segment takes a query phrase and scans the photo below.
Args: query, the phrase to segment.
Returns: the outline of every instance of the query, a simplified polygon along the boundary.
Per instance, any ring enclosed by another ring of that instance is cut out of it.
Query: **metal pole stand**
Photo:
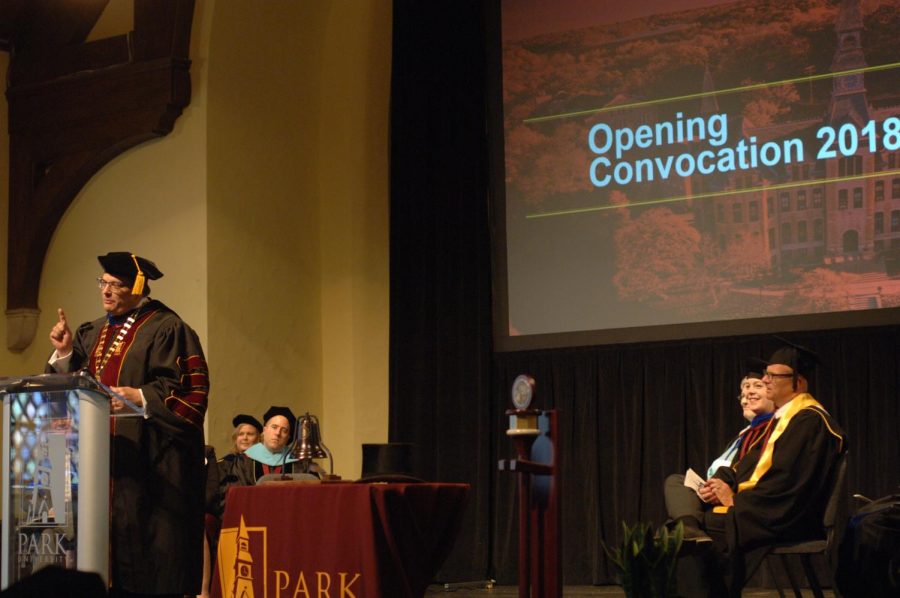
[[[561,528],[559,504],[561,492],[560,463],[558,445],[558,419],[556,410],[543,410],[513,409],[506,412],[510,417],[510,427],[506,432],[514,441],[517,458],[498,462],[498,469],[518,474],[519,513],[519,598],[562,598],[561,554]]]

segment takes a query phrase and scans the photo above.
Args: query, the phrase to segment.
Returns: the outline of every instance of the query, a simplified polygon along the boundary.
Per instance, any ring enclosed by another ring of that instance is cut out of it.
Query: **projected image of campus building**
[[[895,33],[900,27],[900,0],[842,0],[703,2],[678,10],[662,0],[641,4],[641,14],[622,7],[622,15],[576,29],[505,39],[503,53],[503,100],[509,321],[512,334],[589,330],[869,310],[900,305],[900,52]]]
[[[900,265],[895,262],[900,253],[900,152],[885,147],[897,147],[890,137],[900,133],[879,126],[900,114],[900,97],[869,99],[865,83],[866,62],[864,29],[858,2],[844,2],[835,26],[837,45],[831,71],[849,74],[830,77],[832,90],[824,117],[757,126],[745,121],[743,135],[765,141],[787,137],[803,139],[805,148],[817,148],[830,141],[835,157],[822,159],[808,153],[804,162],[771,169],[762,169],[730,177],[720,188],[764,190],[715,197],[710,201],[694,201],[696,225],[718,251],[739,250],[748,266],[747,279],[768,271],[783,275],[793,268],[823,265],[836,272],[870,273],[853,284],[846,294],[852,308],[880,307],[886,288],[877,284],[887,276],[900,274]],[[711,191],[713,196],[718,188],[697,176],[693,192]],[[834,137],[817,136],[823,125],[829,125]],[[765,260],[753,260],[754,255],[765,255]]]

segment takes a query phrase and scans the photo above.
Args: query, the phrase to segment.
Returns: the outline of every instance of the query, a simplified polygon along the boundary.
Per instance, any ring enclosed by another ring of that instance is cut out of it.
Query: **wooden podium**
[[[108,582],[109,500],[109,391],[86,373],[76,373],[0,379],[0,392],[3,396],[2,531],[0,570],[0,590],[48,565],[95,572]],[[136,408],[116,417],[142,416],[144,410]]]
[[[562,594],[561,553],[561,523],[559,506],[561,486],[558,420],[556,410],[513,409],[506,412],[510,417],[510,427],[507,433],[514,441],[517,458],[508,460],[499,460],[498,469],[518,474],[519,522],[519,598],[560,598]]]

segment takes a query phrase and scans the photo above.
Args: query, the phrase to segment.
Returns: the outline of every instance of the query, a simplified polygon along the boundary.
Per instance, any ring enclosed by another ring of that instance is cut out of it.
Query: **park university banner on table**
[[[362,571],[313,570],[293,567],[293,560],[269,562],[269,539],[283,547],[291,547],[303,535],[292,534],[281,526],[247,526],[242,516],[240,526],[222,529],[219,540],[218,561],[219,580],[223,590],[222,595],[228,597],[309,596],[358,597],[363,595]],[[272,550],[273,555],[283,556],[282,551]]]
[[[414,598],[422,596],[449,551],[458,532],[469,489],[466,484],[360,484],[348,483],[328,484],[283,482],[250,487],[235,487],[229,490],[218,546],[212,595],[227,598]]]

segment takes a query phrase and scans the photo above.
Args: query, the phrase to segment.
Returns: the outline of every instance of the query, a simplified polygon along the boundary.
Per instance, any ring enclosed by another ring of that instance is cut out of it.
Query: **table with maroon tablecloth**
[[[460,527],[469,488],[467,484],[393,483],[384,484],[280,482],[258,486],[230,488],[227,498],[213,578],[212,596],[229,598],[246,594],[261,598],[304,596],[415,598],[422,596],[449,552]]]

